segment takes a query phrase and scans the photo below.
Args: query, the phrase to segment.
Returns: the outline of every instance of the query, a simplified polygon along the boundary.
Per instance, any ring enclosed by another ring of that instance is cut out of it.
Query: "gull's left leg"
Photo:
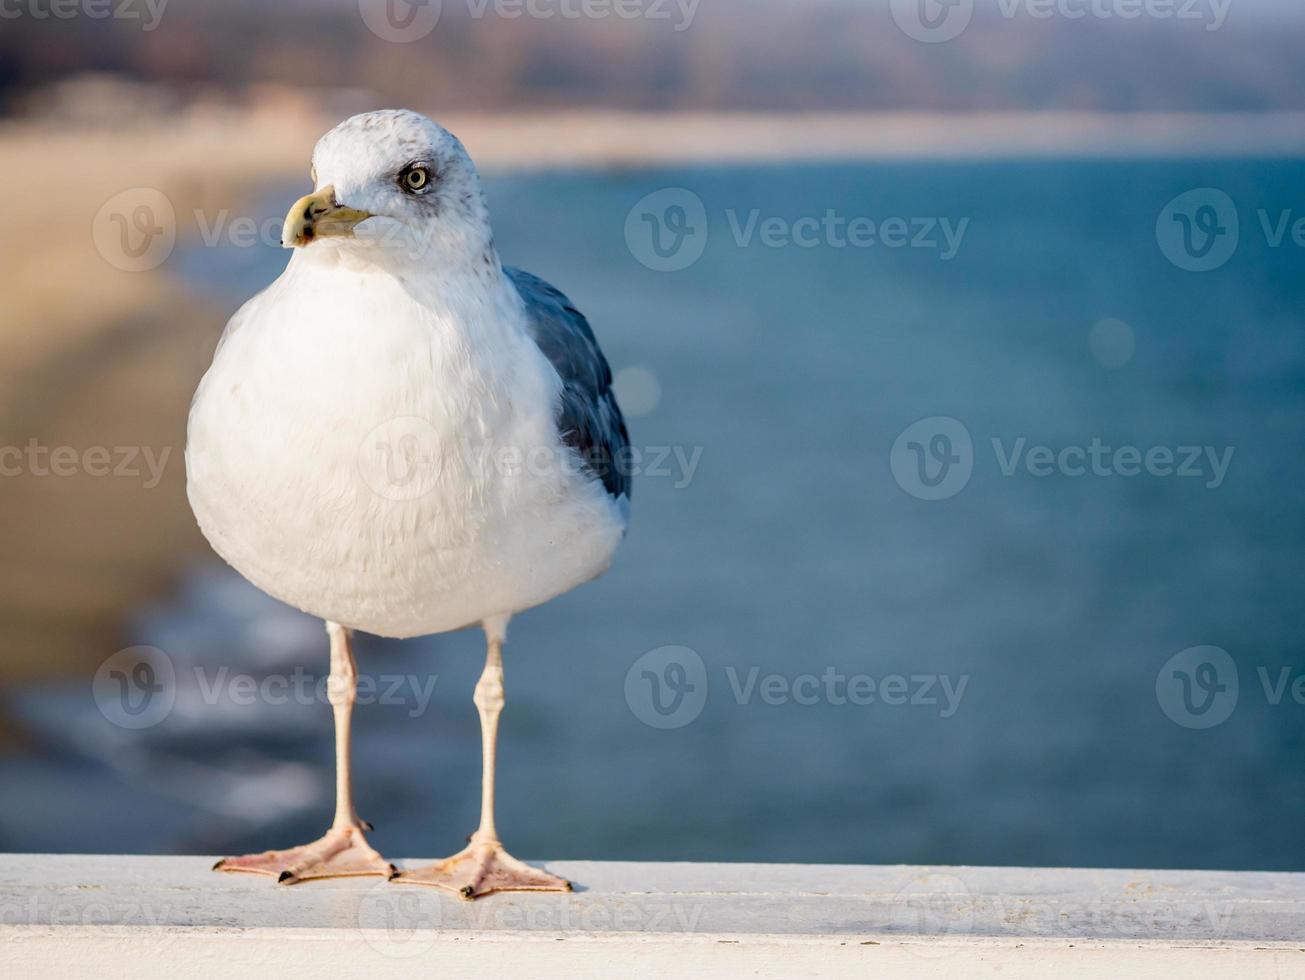
[[[484,623],[488,644],[487,663],[475,690],[474,699],[481,720],[483,749],[482,812],[480,826],[470,839],[467,847],[456,855],[424,868],[396,873],[390,880],[400,883],[431,885],[453,891],[465,899],[472,899],[498,891],[572,891],[568,881],[526,864],[508,854],[498,839],[494,818],[494,790],[498,720],[504,705],[502,647],[506,633],[507,617],[497,617]]]
[[[331,671],[328,692],[335,719],[337,770],[337,798],[335,819],[327,834],[313,843],[284,850],[224,859],[213,867],[218,871],[259,873],[276,877],[282,885],[319,878],[393,874],[394,868],[365,840],[364,829],[371,829],[359,819],[354,809],[351,784],[351,718],[357,690],[357,668],[350,648],[348,631],[338,624],[327,622],[331,651]]]

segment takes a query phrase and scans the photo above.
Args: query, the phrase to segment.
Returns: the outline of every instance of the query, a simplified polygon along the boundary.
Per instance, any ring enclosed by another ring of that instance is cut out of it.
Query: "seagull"
[[[327,834],[308,845],[221,860],[214,870],[272,875],[282,885],[341,876],[382,875],[396,882],[441,887],[469,900],[498,890],[570,891],[570,882],[510,856],[499,840],[493,815],[498,722],[505,702],[502,652],[510,619],[607,571],[628,524],[631,487],[627,430],[612,389],[611,371],[586,319],[553,285],[499,261],[477,169],[457,137],[412,110],[384,110],[352,116],[321,137],[311,157],[312,192],[292,204],[283,226],[282,245],[294,250],[282,275],[232,316],[191,404],[186,453],[188,497],[200,529],[221,557],[261,590],[326,622],[330,654],[329,698],[335,721],[336,813]],[[351,789],[350,728],[358,676],[350,639],[356,630],[393,638],[426,635],[479,625],[487,637],[487,658],[473,696],[483,732],[482,820],[462,851],[430,866],[399,872],[369,844]]]

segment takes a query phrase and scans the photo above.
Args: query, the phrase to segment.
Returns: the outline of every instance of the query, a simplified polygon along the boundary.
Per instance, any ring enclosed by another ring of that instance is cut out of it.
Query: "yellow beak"
[[[328,186],[301,198],[292,205],[285,219],[281,237],[282,247],[301,247],[320,237],[340,237],[351,236],[356,225],[373,214],[337,203],[333,186]]]

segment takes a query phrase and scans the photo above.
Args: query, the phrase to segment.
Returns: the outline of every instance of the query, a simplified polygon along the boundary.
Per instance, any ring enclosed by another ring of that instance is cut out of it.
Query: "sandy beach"
[[[97,251],[90,232],[97,212],[111,196],[132,187],[157,187],[179,206],[240,205],[242,195],[261,181],[299,171],[312,133],[288,135],[283,142],[197,125],[130,132],[69,132],[33,123],[0,129],[0,170],[18,181],[53,180],[56,191],[15,197],[8,206],[11,232],[0,243],[0,260],[7,270],[9,311],[0,339],[0,445],[10,448],[1,485],[5,548],[0,553],[0,617],[6,623],[0,665],[5,682],[91,670],[117,648],[116,629],[124,614],[164,588],[180,566],[202,552],[203,544],[190,517],[184,496],[184,425],[189,399],[230,309],[203,302],[175,284],[164,267],[140,273],[117,269]],[[155,470],[144,465],[144,451],[151,451]]]

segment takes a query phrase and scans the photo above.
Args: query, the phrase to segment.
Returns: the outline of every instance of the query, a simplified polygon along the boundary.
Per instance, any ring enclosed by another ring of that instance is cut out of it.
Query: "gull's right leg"
[[[364,829],[372,829],[357,817],[352,800],[350,739],[352,710],[356,699],[357,672],[347,630],[338,624],[327,622],[331,651],[331,673],[328,685],[328,694],[334,712],[337,765],[337,802],[334,823],[323,837],[310,844],[283,850],[223,859],[213,867],[217,871],[254,873],[274,876],[280,884],[292,884],[313,879],[367,875],[388,876],[394,873],[394,867],[369,845],[364,836]]]

